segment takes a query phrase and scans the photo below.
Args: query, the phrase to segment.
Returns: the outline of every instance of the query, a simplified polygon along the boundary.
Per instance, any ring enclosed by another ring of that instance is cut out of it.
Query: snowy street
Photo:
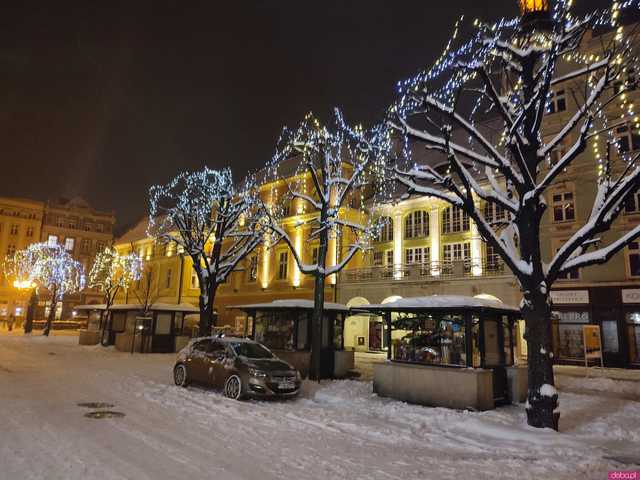
[[[413,406],[372,396],[370,383],[354,381],[307,383],[303,397],[289,402],[238,402],[226,399],[221,394],[194,387],[184,389],[174,386],[170,375],[174,355],[132,355],[98,347],[80,347],[75,336],[34,337],[0,336],[0,479],[158,479],[163,478],[270,479],[350,479],[453,478],[467,474],[471,478],[580,478],[605,479],[608,470],[639,468],[632,463],[640,460],[640,402],[615,394],[616,382],[607,379],[608,394],[598,395],[598,379],[589,379],[588,393],[561,393],[561,433],[537,431],[526,426],[523,406],[508,407],[489,412],[477,413]],[[106,402],[127,416],[111,419],[84,418],[89,409],[77,405],[82,402]],[[580,379],[571,378],[571,391],[580,390]]]

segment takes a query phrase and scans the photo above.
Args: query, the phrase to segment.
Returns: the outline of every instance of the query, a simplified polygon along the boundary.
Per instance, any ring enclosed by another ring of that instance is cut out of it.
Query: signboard
[[[640,289],[621,289],[622,295],[622,304],[628,304],[630,303],[635,304],[640,304]]]
[[[549,293],[554,304],[589,304],[589,290],[553,290]]]
[[[588,366],[588,361],[591,359],[599,359],[602,367],[604,366],[603,364],[602,347],[600,326],[596,325],[583,325],[583,340],[584,350],[585,366]]]

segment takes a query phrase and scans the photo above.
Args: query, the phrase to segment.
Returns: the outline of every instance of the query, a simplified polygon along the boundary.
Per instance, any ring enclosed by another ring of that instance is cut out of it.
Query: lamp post
[[[519,0],[519,4],[521,17],[521,25],[524,30],[545,29],[550,26],[551,20],[550,12],[551,14],[550,0]]]
[[[26,291],[30,290],[31,292],[27,310],[26,317],[24,325],[24,331],[26,335],[32,332],[33,324],[33,320],[35,316],[35,312],[38,302],[37,285],[33,282],[29,280],[22,280],[24,281],[15,280],[13,284],[14,287],[22,291]]]

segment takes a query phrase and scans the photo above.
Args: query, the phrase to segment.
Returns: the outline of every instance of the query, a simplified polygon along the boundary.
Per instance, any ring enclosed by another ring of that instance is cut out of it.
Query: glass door
[[[619,327],[619,320],[621,316],[621,312],[615,308],[602,308],[594,311],[594,318],[601,326],[603,350],[603,355],[604,365],[610,367],[623,367],[625,363],[622,348],[622,343],[620,340],[621,329]]]

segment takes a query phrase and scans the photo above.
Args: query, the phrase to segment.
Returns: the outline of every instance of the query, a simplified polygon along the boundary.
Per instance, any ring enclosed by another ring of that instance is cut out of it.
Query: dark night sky
[[[394,84],[432,62],[441,51],[459,14],[487,19],[516,14],[516,0],[341,0],[311,1],[275,0],[222,2],[210,1],[99,2],[44,2],[0,10],[0,147],[2,154],[2,195],[38,198],[81,195],[97,208],[116,211],[120,229],[146,213],[148,186],[167,181],[180,170],[200,168],[204,163],[213,168],[231,165],[237,177],[269,160],[282,125],[294,125],[310,110],[323,117],[335,106],[342,107],[349,121],[369,124],[377,119],[394,97]]]

